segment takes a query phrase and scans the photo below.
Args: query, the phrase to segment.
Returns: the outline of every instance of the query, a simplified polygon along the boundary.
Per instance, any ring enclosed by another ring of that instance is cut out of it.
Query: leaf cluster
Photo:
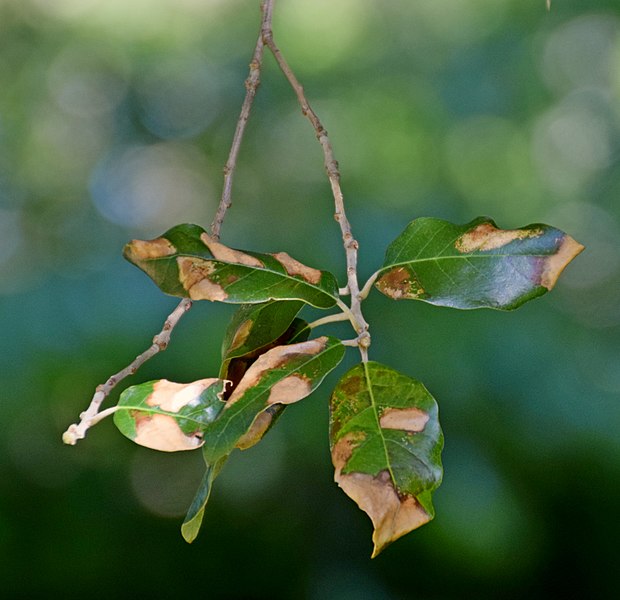
[[[314,336],[314,329],[331,321],[349,318],[356,330],[354,317],[343,300],[334,275],[303,264],[283,252],[271,254],[229,248],[196,225],[178,225],[154,240],[134,240],[125,247],[125,257],[145,272],[164,293],[191,299],[238,304],[224,337],[219,375],[186,384],[157,380],[130,387],[121,396],[113,418],[120,431],[136,443],[160,451],[202,450],[206,471],[182,527],[182,534],[189,543],[197,537],[213,483],[234,449],[244,450],[259,442],[289,405],[308,397],[340,363],[348,346],[362,345],[361,339],[343,340],[326,335]],[[441,452],[443,443],[436,401],[422,383],[387,366],[364,359],[341,377],[330,397],[330,447],[336,482],[373,521],[374,557],[390,543],[435,517],[431,496],[442,480]],[[373,288],[394,300],[410,299],[461,309],[486,308],[512,310],[552,289],[564,267],[584,248],[564,232],[540,223],[513,230],[503,230],[487,217],[460,226],[434,218],[417,218],[388,246],[383,264],[365,283],[358,299],[362,302]],[[341,311],[310,324],[298,316],[305,305],[325,310],[336,309]]]

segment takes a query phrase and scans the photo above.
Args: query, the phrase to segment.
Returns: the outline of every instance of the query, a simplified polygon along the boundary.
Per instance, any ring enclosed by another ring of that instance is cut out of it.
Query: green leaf
[[[236,304],[259,303],[269,300],[300,300],[315,307],[325,309],[335,305],[338,295],[337,281],[332,274],[305,266],[285,253],[263,254],[232,249],[222,244],[198,226],[186,224],[174,227],[158,238],[148,241],[133,240],[125,246],[124,256],[150,276],[162,291],[175,296],[188,297],[194,300],[209,300]]]
[[[250,447],[260,440],[272,422],[274,408],[281,404],[288,405],[308,396],[322,381],[327,374],[338,365],[344,354],[345,348],[338,339],[325,336],[308,341],[273,348],[260,356],[249,368],[228,400],[219,418],[210,425],[205,432],[205,444],[203,451],[206,461],[211,465],[230,453],[235,447],[243,449]]]
[[[280,345],[286,342],[279,339],[286,334],[296,316],[303,306],[302,301],[271,301],[263,303],[243,305],[237,309],[230,322],[224,337],[222,347],[222,366],[220,372],[221,378],[227,378],[228,366],[231,360],[242,357],[247,360],[255,359],[262,351],[272,345]]]
[[[204,444],[203,433],[208,425],[218,417],[225,405],[222,399],[225,383],[222,379],[211,378],[199,380],[188,384],[173,383],[164,379],[148,382],[130,387],[121,394],[114,417],[115,424],[122,433],[137,444],[157,450],[170,452],[196,449]]]
[[[226,332],[222,349],[223,362],[220,371],[220,377],[231,382],[224,396],[225,400],[232,393],[250,366],[255,362],[259,355],[277,346],[304,341],[308,338],[311,330],[305,320],[294,317],[304,304],[299,301],[272,301],[256,305],[243,305],[236,311]],[[256,444],[277,421],[285,409],[285,404],[276,404],[268,408],[269,425],[255,441]],[[244,448],[250,448],[249,441]]]
[[[499,230],[491,219],[482,217],[464,225],[456,225],[436,218],[422,218],[412,221],[401,235],[388,247],[384,263],[378,274],[375,286],[385,295],[394,299],[416,299],[438,305],[462,309],[469,309],[485,307],[508,310],[515,309],[524,303],[551,290],[566,265],[583,250],[583,246],[562,231],[546,225],[536,224],[513,230]]]
[[[224,457],[214,466],[207,464],[206,470],[200,485],[189,509],[181,528],[181,532],[183,537],[188,543],[192,543],[197,537],[201,527],[205,510],[212,488],[213,481],[217,476],[226,461],[227,457]]]
[[[412,530],[426,523],[435,516],[430,494],[440,485],[442,477],[441,452],[443,445],[443,436],[439,425],[437,403],[421,383],[375,361],[357,365],[343,376],[334,390],[330,402],[330,442],[336,482],[373,521],[374,557],[393,541]]]

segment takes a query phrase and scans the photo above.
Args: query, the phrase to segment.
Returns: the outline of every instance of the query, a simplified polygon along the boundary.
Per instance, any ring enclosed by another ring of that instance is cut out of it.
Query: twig
[[[264,45],[262,31],[266,25],[265,18],[267,11],[266,5],[272,5],[274,0],[266,0],[263,10],[263,15],[260,31],[249,67],[249,74],[245,82],[246,93],[237,123],[228,159],[224,168],[224,183],[221,197],[215,217],[211,225],[211,235],[219,240],[220,230],[227,211],[232,206],[232,184],[238,156],[245,130],[250,114],[254,99],[260,84],[260,75],[264,51]],[[271,20],[271,7],[268,14]],[[271,26],[270,19],[267,26]]]
[[[350,319],[349,315],[343,312],[340,312],[323,317],[316,320],[308,324],[308,328],[312,329],[329,323],[345,321]]]
[[[376,272],[372,274],[362,288],[359,295],[361,300],[363,300],[367,297],[371,290],[379,275],[380,271],[376,271]]]
[[[103,384],[98,386],[89,406],[80,416],[80,422],[71,425],[63,435],[63,442],[74,446],[78,440],[84,438],[88,429],[105,416],[114,412],[114,408],[99,412],[102,403],[120,381],[136,372],[140,366],[167,347],[172,331],[180,319],[192,306],[191,300],[184,298],[167,318],[161,332],[154,337],[152,345],[129,365],[111,377]],[[260,31],[252,57],[249,74],[245,82],[246,93],[235,131],[228,159],[224,169],[224,181],[221,198],[211,228],[212,236],[219,239],[221,228],[227,211],[231,205],[232,184],[238,156],[246,126],[260,81],[260,71],[264,54],[263,31],[265,27],[271,27],[271,17],[273,0],[266,0],[264,5]]]
[[[72,424],[63,435],[63,442],[74,446],[78,440],[84,438],[88,429],[98,420],[99,409],[102,403],[120,381],[136,372],[139,367],[158,353],[165,350],[169,343],[172,331],[182,317],[191,307],[191,300],[184,298],[166,320],[162,329],[153,339],[153,343],[148,349],[138,356],[126,367],[111,377],[103,384],[98,386],[89,406],[80,416],[81,421],[77,424]]]
[[[353,237],[350,224],[346,216],[343,194],[341,189],[339,168],[327,132],[306,98],[303,88],[285,59],[273,38],[272,23],[273,0],[264,3],[262,7],[263,13],[262,39],[273,55],[278,65],[294,91],[300,104],[303,115],[307,117],[314,129],[317,138],[323,150],[325,168],[330,184],[335,204],[335,219],[340,227],[346,256],[348,289],[351,295],[351,302],[350,311],[353,316],[352,323],[358,335],[360,352],[364,361],[368,361],[367,350],[370,344],[369,326],[362,314],[357,275],[357,263],[358,243]]]

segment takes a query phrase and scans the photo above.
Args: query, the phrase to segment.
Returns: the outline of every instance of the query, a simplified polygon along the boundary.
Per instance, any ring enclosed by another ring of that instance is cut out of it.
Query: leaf
[[[204,476],[181,527],[181,533],[186,542],[191,543],[196,539],[201,527],[205,509],[212,489],[213,482],[219,473],[225,462],[227,457],[224,457],[214,466],[207,464]]]
[[[221,398],[226,382],[221,379],[212,378],[199,380],[188,384],[173,383],[164,379],[131,386],[122,393],[114,417],[114,421],[118,429],[127,437],[138,444],[152,449],[170,452],[196,449],[204,444],[203,433],[206,427],[219,416],[225,405]]]
[[[237,309],[230,322],[224,337],[222,347],[222,364],[219,377],[227,378],[228,366],[232,359],[243,357],[248,360],[256,358],[261,351],[271,345],[282,345],[277,343],[281,337],[286,334],[296,316],[303,306],[302,301],[271,301],[263,303],[243,305]]]
[[[330,400],[330,442],[336,482],[373,521],[374,558],[393,541],[435,517],[430,494],[440,485],[442,477],[441,452],[443,445],[443,436],[439,425],[437,403],[421,383],[375,361],[357,365],[343,376],[334,390]]]
[[[481,217],[461,226],[433,218],[422,218],[412,221],[405,230],[388,248],[383,266],[380,270],[375,285],[385,295],[394,299],[417,299],[437,305],[463,309],[469,309],[485,307],[512,310],[552,289],[564,268],[584,247],[562,231],[543,224],[535,224],[514,230],[501,230],[488,218]]]
[[[231,384],[223,397],[227,399],[237,386],[247,370],[256,360],[260,354],[276,346],[305,341],[310,333],[307,322],[294,316],[300,309],[303,303],[296,301],[271,301],[266,303],[255,305],[243,305],[235,312],[225,335],[222,351],[223,361],[220,370],[220,378],[228,380]],[[260,437],[255,438],[254,444],[258,442],[277,421],[285,409],[285,405],[278,404],[268,408],[269,424]],[[247,444],[244,449],[250,448]]]
[[[331,370],[337,366],[343,357],[345,349],[339,340],[324,336],[309,341],[273,348],[260,356],[249,368],[228,400],[219,418],[210,425],[205,432],[205,444],[203,451],[206,460],[210,465],[228,454],[235,448],[245,449],[259,441],[270,426],[273,418],[273,411],[278,405],[294,403],[308,396]]]
[[[274,254],[262,254],[232,249],[222,244],[198,226],[186,224],[174,227],[158,238],[148,241],[134,240],[125,246],[124,256],[150,276],[162,291],[175,296],[188,297],[194,300],[207,300],[238,304],[263,302],[274,299],[283,300],[300,300],[318,308],[330,308],[336,304],[338,293],[337,282],[332,274],[306,266],[282,252]]]

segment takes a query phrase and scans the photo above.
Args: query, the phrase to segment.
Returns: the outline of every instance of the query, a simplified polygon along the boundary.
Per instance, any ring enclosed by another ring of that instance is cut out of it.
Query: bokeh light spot
[[[274,26],[278,33],[278,43],[286,52],[293,64],[302,65],[304,71],[322,71],[328,69],[343,60],[350,58],[366,31],[367,23],[370,14],[367,8],[361,9],[357,0],[339,0],[335,3],[331,0],[290,0],[277,7]]]
[[[453,183],[469,205],[473,214],[493,214],[496,219],[511,226],[519,224],[536,211],[542,199],[541,186],[531,159],[527,137],[517,125],[506,119],[489,115],[474,117],[458,122],[449,133],[446,139],[446,159]]]
[[[545,44],[542,59],[540,63],[544,80],[549,88],[559,94],[563,94],[575,89],[585,87],[596,87],[608,90],[613,71],[611,58],[614,45],[620,43],[620,21],[612,15],[601,15],[579,17],[561,25],[550,34]]]
[[[202,477],[202,461],[200,453],[162,453],[140,448],[135,452],[130,469],[131,486],[136,497],[145,508],[154,514],[165,517],[179,517],[185,515]]]
[[[161,138],[165,139],[193,137],[202,132],[216,117],[219,111],[220,103],[219,90],[222,83],[198,55],[181,58],[167,59],[151,68],[143,77],[138,87],[138,93],[141,109],[141,120],[150,131]]]
[[[212,195],[210,183],[204,173],[204,159],[200,152],[193,147],[171,143],[163,143],[149,146],[133,146],[121,149],[110,156],[99,165],[91,179],[91,191],[94,204],[100,213],[109,221],[121,226],[147,228],[161,227],[167,228],[181,221],[205,222],[205,216],[212,208]]]

